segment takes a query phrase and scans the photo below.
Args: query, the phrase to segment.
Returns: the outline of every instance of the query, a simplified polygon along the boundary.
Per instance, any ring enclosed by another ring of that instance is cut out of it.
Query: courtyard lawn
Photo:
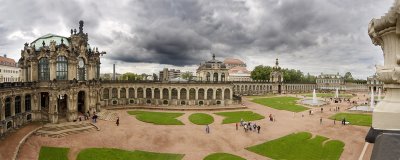
[[[39,160],[68,160],[68,156],[69,148],[50,147],[48,147],[42,146],[44,147],[41,147],[39,155]]]
[[[225,117],[222,123],[225,124],[231,123],[235,123],[240,122],[241,118],[242,119],[245,121],[253,121],[258,120],[266,118],[265,117],[257,113],[255,113],[251,111],[238,111],[234,112],[223,112],[213,113],[217,115],[223,116]]]
[[[245,160],[244,158],[234,155],[226,153],[215,153],[211,154],[205,157],[203,160]]]
[[[269,107],[280,110],[285,110],[295,112],[300,112],[308,109],[309,108],[296,104],[296,101],[300,99],[299,98],[291,97],[272,97],[270,98],[262,98],[254,99],[251,101],[268,107]]]
[[[322,98],[334,98],[336,94],[334,93],[317,93],[316,96]],[[351,94],[340,94],[339,92],[339,98],[351,98],[354,96]],[[313,97],[313,94],[311,93],[307,94],[303,94],[303,96],[309,97]]]
[[[335,119],[335,117],[337,121],[340,121],[344,119],[345,117],[346,121],[350,122],[351,125],[367,126],[371,126],[372,122],[372,115],[370,114],[364,114],[346,113],[338,113],[330,117],[330,119]]]
[[[185,113],[175,113],[161,112],[157,112],[139,111],[128,111],[128,114],[133,115],[135,115],[137,119],[143,122],[152,123],[158,125],[183,125],[183,123],[175,118],[182,116]]]
[[[299,133],[293,133],[289,135],[273,140],[254,146],[246,148],[248,150],[258,154],[264,156],[274,159],[299,160],[316,160],[325,159],[334,160],[339,159],[343,151],[344,147],[344,143],[340,141],[336,140],[328,140],[327,142],[328,138],[316,135],[313,139],[311,133],[305,132],[301,132]]]
[[[81,150],[78,155],[77,160],[129,160],[127,159],[134,160],[180,160],[185,156],[182,154],[159,153],[152,152],[138,151],[139,150],[131,151],[118,149],[110,148],[86,148],[88,149]]]
[[[195,114],[191,114],[189,117],[190,122],[191,122],[198,125],[205,125],[210,124],[214,122],[214,118],[210,115],[203,113],[193,113]]]

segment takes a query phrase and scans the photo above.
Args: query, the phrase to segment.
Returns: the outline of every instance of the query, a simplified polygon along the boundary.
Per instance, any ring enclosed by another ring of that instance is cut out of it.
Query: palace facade
[[[137,81],[101,80],[100,73],[101,56],[106,52],[100,52],[97,47],[91,47],[88,42],[88,34],[83,32],[84,21],[80,21],[78,30],[72,28],[70,36],[66,37],[53,34],[48,34],[38,38],[30,44],[26,43],[21,51],[21,57],[18,62],[21,72],[20,82],[12,82],[0,83],[0,131],[1,135],[24,124],[34,121],[40,121],[52,123],[57,123],[77,120],[79,116],[86,112],[100,111],[104,109],[122,106],[151,106],[166,107],[170,106],[181,107],[190,106],[194,107],[211,106],[215,107],[241,103],[240,96],[245,95],[260,95],[270,93],[305,93],[317,88],[317,84],[283,84],[283,75],[277,61],[271,78],[269,82],[239,81],[232,82],[227,79],[229,75],[229,67],[243,67],[243,63],[227,67],[224,63],[215,59],[215,54],[211,60],[201,64],[197,72],[198,81]]]

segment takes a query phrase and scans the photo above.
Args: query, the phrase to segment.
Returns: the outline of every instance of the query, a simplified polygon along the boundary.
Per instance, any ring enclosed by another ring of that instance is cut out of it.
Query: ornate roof
[[[400,31],[400,29],[395,27],[398,20],[398,16],[400,13],[400,1],[395,1],[394,5],[389,9],[388,13],[378,19],[375,19],[375,18],[370,21],[369,26],[368,33],[374,45],[380,45],[382,44],[382,40],[380,36],[383,33],[380,31],[384,31],[385,32],[391,30],[395,30],[398,35]]]
[[[229,70],[229,74],[240,74],[238,73],[246,74],[250,74],[250,70],[249,72],[245,67],[237,66],[235,67],[234,67]]]
[[[241,65],[246,64],[244,62],[238,59],[232,58],[226,58],[224,61],[225,64],[232,65]]]
[[[61,44],[62,43],[68,46],[69,44],[67,37],[65,37],[53,34],[47,34],[38,38],[31,43],[31,46],[35,46],[35,50],[39,50],[40,48],[41,47],[45,45],[46,46],[50,45],[50,42],[54,41],[56,44],[57,45]]]

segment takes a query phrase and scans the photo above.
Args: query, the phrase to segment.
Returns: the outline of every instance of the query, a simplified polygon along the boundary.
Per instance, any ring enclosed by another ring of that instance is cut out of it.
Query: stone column
[[[1,121],[5,120],[5,97],[1,97],[0,101],[1,99],[0,110],[0,119]]]
[[[216,93],[217,89],[215,87],[213,90],[213,94],[212,99],[215,100],[216,100]]]
[[[188,89],[187,87],[186,90],[186,99],[189,100],[190,93],[190,88]]]
[[[198,100],[198,89],[195,89],[195,100]]]
[[[21,96],[21,113],[24,113],[25,111],[25,96],[23,93]]]
[[[137,89],[139,88],[135,88],[134,93],[134,98],[137,98]]]
[[[172,93],[171,95],[172,89],[169,89],[168,92],[168,99],[171,100],[172,98]]]
[[[15,114],[15,96],[10,96],[10,97],[11,102],[10,100],[11,107],[11,116],[14,116]]]
[[[155,96],[153,95],[155,95],[154,92],[155,89],[153,88],[151,89],[152,93],[151,91],[152,95],[151,93],[151,99],[154,99]]]
[[[160,91],[160,100],[164,99],[163,98],[163,89],[165,88],[161,88]]]
[[[49,59],[49,68],[50,76],[50,80],[52,80],[56,78],[56,61],[53,59]]]
[[[178,88],[177,89],[177,99],[180,100],[180,90],[182,89]]]
[[[400,108],[400,39],[400,17],[398,13],[400,6],[396,0],[395,6],[391,7],[389,12],[380,18],[371,20],[369,26],[368,33],[374,45],[380,45],[383,51],[384,61],[384,66],[377,66],[376,71],[377,71],[378,79],[384,83],[384,87],[387,90],[386,95],[382,101],[380,101],[374,110],[373,113],[372,127],[375,129],[386,130],[400,130]]]

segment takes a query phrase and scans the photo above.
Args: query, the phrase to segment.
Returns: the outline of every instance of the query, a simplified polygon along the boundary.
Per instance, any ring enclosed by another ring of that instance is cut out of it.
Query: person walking
[[[257,126],[255,122],[253,126],[254,132],[256,132],[257,128]]]
[[[320,125],[322,125],[322,117],[320,117]]]
[[[244,124],[244,129],[246,133],[247,131],[247,124]]]
[[[260,132],[260,128],[261,128],[259,124],[257,127],[258,135]]]
[[[116,124],[118,127],[119,125],[119,117],[117,117]]]
[[[336,122],[336,118],[334,118],[333,123],[334,121],[334,126]]]
[[[206,132],[207,134],[210,133],[209,125],[206,125]]]
[[[238,123],[236,123],[236,130],[238,130]]]

